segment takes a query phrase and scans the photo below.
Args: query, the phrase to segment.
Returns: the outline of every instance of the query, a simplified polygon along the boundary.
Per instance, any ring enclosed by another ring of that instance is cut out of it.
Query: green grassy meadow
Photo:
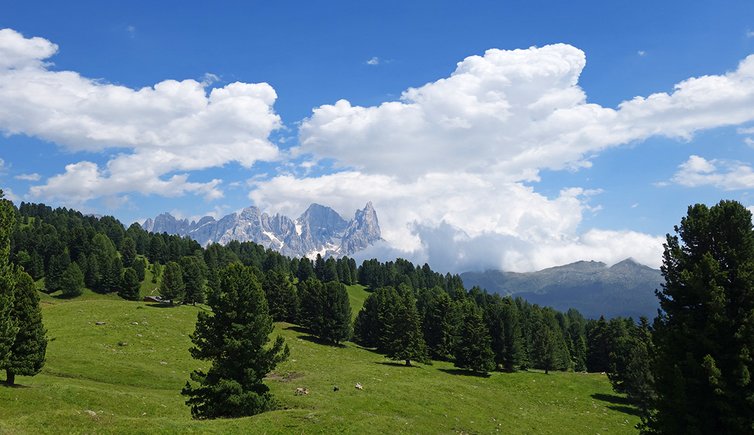
[[[167,308],[141,302],[126,302],[114,295],[86,294],[70,301],[42,295],[43,313],[49,339],[46,368],[36,377],[18,377],[18,388],[0,387],[0,433],[329,433],[474,433],[589,434],[636,433],[637,416],[612,391],[604,374],[522,372],[492,374],[487,378],[471,376],[442,361],[410,368],[386,360],[383,356],[348,342],[342,348],[318,344],[297,326],[280,323],[275,332],[284,336],[291,350],[291,356],[266,381],[281,405],[279,410],[243,419],[204,421],[192,420],[180,392],[192,370],[207,364],[191,359],[188,350],[197,312],[207,308],[188,306]],[[349,289],[355,315],[366,294],[364,289],[354,285]],[[294,394],[296,387],[308,388],[310,394],[299,397]],[[353,388],[357,381],[363,385],[363,391]]]

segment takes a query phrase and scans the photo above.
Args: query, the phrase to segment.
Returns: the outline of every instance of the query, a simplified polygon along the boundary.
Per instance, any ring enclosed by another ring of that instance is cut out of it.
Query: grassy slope
[[[179,393],[191,370],[203,366],[187,354],[198,307],[161,308],[88,292],[82,297],[68,301],[43,296],[44,317],[50,339],[47,364],[40,376],[18,378],[24,388],[0,388],[0,433],[114,432],[143,433],[168,432],[237,433],[485,433],[635,433],[633,426],[638,420],[619,405],[603,400],[613,397],[605,376],[567,373],[544,374],[536,372],[498,374],[483,378],[459,374],[448,362],[409,369],[389,362],[382,356],[349,343],[341,348],[318,345],[293,325],[277,324],[277,331],[285,337],[291,349],[291,359],[279,367],[268,383],[284,409],[248,418],[232,420],[193,421]],[[365,296],[363,289],[350,287],[349,292],[356,300]],[[307,387],[311,393],[306,396],[294,396],[295,387]],[[357,381],[365,385],[362,392],[353,387]],[[333,392],[333,385],[338,385],[341,391]]]

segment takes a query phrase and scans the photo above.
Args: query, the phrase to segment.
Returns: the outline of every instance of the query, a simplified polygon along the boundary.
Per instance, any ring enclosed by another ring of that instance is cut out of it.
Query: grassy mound
[[[636,415],[611,390],[605,375],[592,374],[523,372],[510,374],[494,373],[488,378],[471,376],[444,362],[408,368],[351,343],[341,347],[319,345],[298,326],[278,323],[276,332],[284,336],[291,349],[291,358],[270,375],[267,382],[280,403],[280,410],[248,418],[230,420],[194,421],[179,392],[192,371],[205,363],[193,360],[187,352],[199,307],[185,306],[166,308],[143,302],[126,302],[116,297],[87,293],[78,299],[62,300],[43,295],[43,313],[50,340],[46,367],[37,377],[19,377],[20,388],[0,388],[0,433],[371,433],[635,433]],[[349,288],[355,313],[366,294],[360,287]],[[295,396],[296,387],[308,388],[309,395]],[[363,384],[364,390],[354,388],[356,382]]]

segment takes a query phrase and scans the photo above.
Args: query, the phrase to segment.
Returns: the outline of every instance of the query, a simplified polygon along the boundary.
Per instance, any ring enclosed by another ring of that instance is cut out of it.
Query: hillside
[[[242,420],[193,421],[179,393],[190,371],[203,365],[189,357],[188,350],[198,307],[186,306],[163,308],[140,302],[126,302],[113,295],[87,294],[71,301],[43,295],[43,312],[50,340],[47,363],[40,376],[18,378],[21,388],[0,388],[0,433],[58,433],[63,432],[104,433],[495,433],[633,433],[638,420],[613,392],[605,376],[596,374],[522,372],[511,374],[493,373],[489,379],[464,375],[445,362],[409,369],[389,362],[383,356],[349,343],[342,347],[320,346],[298,327],[279,323],[275,330],[286,338],[292,356],[267,380],[282,409]],[[364,289],[354,285],[348,289],[355,304],[364,299]],[[308,387],[310,395],[294,396],[295,387]],[[353,388],[356,381],[364,385],[362,392]]]
[[[532,303],[552,307],[560,311],[566,311],[570,308],[575,308],[588,318],[597,318],[602,315],[608,318],[619,316],[638,318],[643,315],[651,319],[656,316],[659,304],[654,291],[660,288],[663,279],[659,270],[650,268],[628,259],[609,267],[602,262],[584,261],[527,273],[506,272],[494,270],[482,272],[468,272],[460,274],[467,289],[476,286],[503,295],[519,296]]]

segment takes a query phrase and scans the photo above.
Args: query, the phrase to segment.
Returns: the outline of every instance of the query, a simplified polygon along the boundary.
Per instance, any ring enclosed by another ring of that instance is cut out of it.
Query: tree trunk
[[[549,372],[549,370],[547,366],[545,368],[545,374],[547,375]]]
[[[6,370],[6,384],[9,386],[14,386],[15,384],[15,374],[14,372],[10,370]]]
[[[411,361],[408,359],[406,359],[405,362],[405,366],[411,366]]]

